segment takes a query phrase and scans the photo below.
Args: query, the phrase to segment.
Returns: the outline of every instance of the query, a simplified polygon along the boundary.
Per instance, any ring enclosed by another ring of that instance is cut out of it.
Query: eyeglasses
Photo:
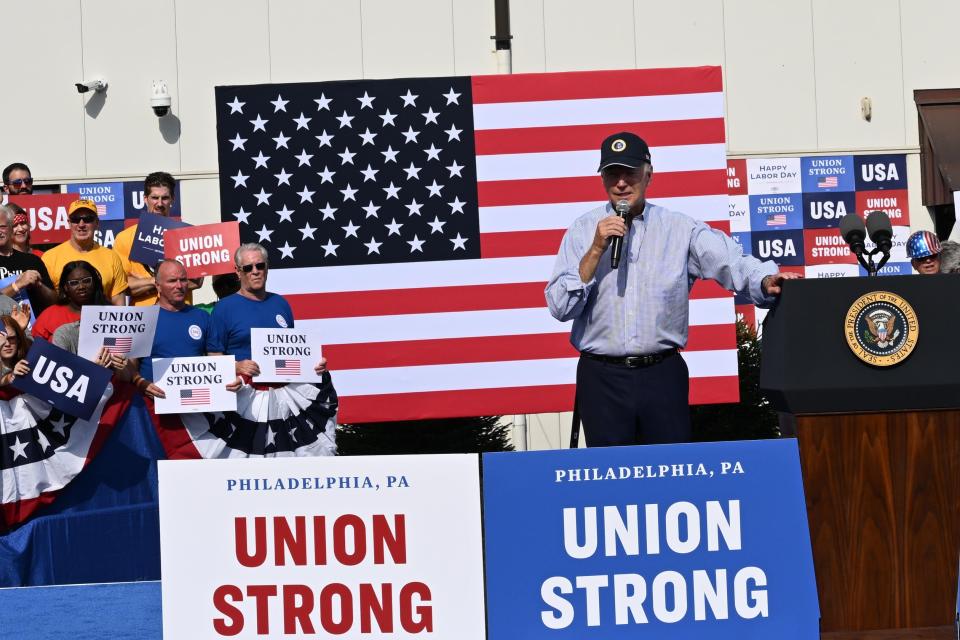
[[[7,184],[19,188],[25,185],[28,186],[32,186],[34,181],[31,176],[27,178],[21,178],[8,181]]]
[[[259,271],[264,271],[267,267],[267,262],[259,262],[257,263],[244,265],[239,268],[245,273],[249,273],[255,268]]]
[[[91,285],[93,281],[92,276],[88,276],[80,279],[67,280],[66,283],[67,286],[73,288],[83,285]]]
[[[931,255],[925,256],[916,259],[918,263],[922,263],[933,262],[939,259],[939,254],[935,254]]]
[[[78,224],[81,222],[88,224],[90,224],[97,220],[97,216],[92,214],[76,216],[71,216],[69,219],[71,224]]]

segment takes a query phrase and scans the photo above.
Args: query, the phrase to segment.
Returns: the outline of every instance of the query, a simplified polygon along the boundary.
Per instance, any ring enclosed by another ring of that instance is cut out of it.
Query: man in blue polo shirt
[[[207,345],[208,355],[234,355],[236,359],[236,374],[251,377],[259,375],[261,369],[251,357],[251,328],[294,328],[294,319],[290,305],[281,295],[266,291],[268,265],[267,250],[257,243],[248,243],[240,246],[235,253],[235,264],[241,290],[220,300],[213,309]],[[314,368],[318,374],[326,371],[326,360],[322,359]]]
[[[159,263],[155,273],[155,280],[158,298],[159,313],[151,356],[140,360],[138,374],[134,378],[134,385],[148,397],[165,397],[165,391],[153,383],[152,358],[175,357],[194,357],[206,355],[206,341],[209,332],[210,314],[186,303],[186,297],[191,288],[184,266],[175,260],[166,259]],[[240,384],[231,384],[228,388],[237,388]]]

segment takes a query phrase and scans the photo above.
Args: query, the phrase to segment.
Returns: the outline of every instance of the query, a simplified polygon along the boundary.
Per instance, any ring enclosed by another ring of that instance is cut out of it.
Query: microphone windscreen
[[[844,240],[849,244],[855,241],[862,241],[866,236],[866,229],[863,221],[857,214],[848,214],[841,220],[840,227],[840,232]]]
[[[621,217],[626,217],[629,212],[630,206],[628,200],[619,200],[615,206],[616,213]]]
[[[871,240],[877,242],[877,236],[889,238],[892,236],[892,225],[888,215],[883,211],[872,211],[867,218],[866,227]]]

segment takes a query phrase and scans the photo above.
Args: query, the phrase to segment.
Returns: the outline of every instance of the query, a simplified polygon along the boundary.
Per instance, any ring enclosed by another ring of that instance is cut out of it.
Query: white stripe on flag
[[[635,122],[667,121],[691,119],[723,118],[724,101],[722,92],[686,94],[631,97],[477,104],[473,106],[474,124],[476,130]]]
[[[482,182],[487,181],[525,179],[541,179],[595,175],[601,156],[598,148],[589,150],[536,153],[524,153],[477,156],[477,179]],[[726,169],[725,144],[709,144],[656,147],[651,149],[652,163],[656,173]]]

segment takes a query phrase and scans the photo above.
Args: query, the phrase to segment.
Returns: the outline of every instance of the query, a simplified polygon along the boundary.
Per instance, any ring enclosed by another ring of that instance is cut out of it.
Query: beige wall
[[[8,70],[7,97],[0,105],[2,162],[26,160],[39,179],[51,181],[133,178],[161,168],[181,176],[184,217],[195,223],[219,220],[213,90],[216,85],[388,77],[495,73],[493,0],[35,0],[16,4],[17,21],[4,23],[5,49],[27,53],[14,83]],[[728,151],[734,157],[888,150],[908,152],[914,227],[931,227],[920,206],[917,119],[912,98],[914,88],[960,87],[960,70],[954,50],[960,5],[956,0],[653,0],[512,0],[513,71],[526,72],[722,64],[726,82]],[[532,417],[528,429],[532,446],[559,446],[566,441],[569,417]],[[153,80],[166,80],[173,100],[172,115],[159,121],[147,106]],[[72,83],[101,75],[110,85],[106,96],[77,95]],[[872,100],[873,121],[862,120],[859,103],[864,96]]]

